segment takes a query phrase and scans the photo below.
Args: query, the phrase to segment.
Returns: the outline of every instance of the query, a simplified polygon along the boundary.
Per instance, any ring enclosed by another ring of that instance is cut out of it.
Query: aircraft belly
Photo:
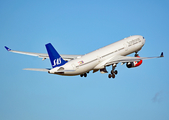
[[[79,75],[87,72],[93,69],[94,67],[95,66],[96,66],[98,62],[96,61],[89,63],[83,65],[83,64],[80,66],[76,66],[76,68],[74,72],[65,72],[64,75],[72,76],[75,75]]]

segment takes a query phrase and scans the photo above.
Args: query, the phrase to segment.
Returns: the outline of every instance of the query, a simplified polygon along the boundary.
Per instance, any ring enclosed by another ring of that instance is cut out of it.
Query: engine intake
[[[130,62],[132,63],[126,63],[127,68],[130,68],[134,67],[134,62]]]
[[[142,64],[142,60],[138,61],[137,63],[137,61],[131,62],[126,63],[126,66],[129,68],[137,67],[141,65]],[[138,57],[139,57],[139,56],[138,55]]]

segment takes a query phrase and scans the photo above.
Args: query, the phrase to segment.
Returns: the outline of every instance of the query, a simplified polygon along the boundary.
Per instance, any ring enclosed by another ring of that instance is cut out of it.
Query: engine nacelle
[[[142,64],[142,60],[138,61],[137,63],[137,61],[126,63],[126,66],[129,68],[131,68],[139,66]],[[138,55],[138,57],[139,57],[139,56]]]

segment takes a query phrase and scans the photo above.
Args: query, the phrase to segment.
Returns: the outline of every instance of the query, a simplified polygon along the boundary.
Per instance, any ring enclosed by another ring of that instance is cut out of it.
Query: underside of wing
[[[125,63],[137,61],[149,59],[158,58],[164,57],[163,52],[162,52],[160,56],[152,57],[136,57],[122,56],[118,56],[114,57],[108,61],[105,65],[106,66],[119,63],[122,62],[120,63]]]

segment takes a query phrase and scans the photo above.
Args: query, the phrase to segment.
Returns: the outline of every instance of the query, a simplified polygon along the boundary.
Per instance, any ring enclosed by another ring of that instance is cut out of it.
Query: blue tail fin
[[[65,64],[66,63],[68,62],[62,59],[62,58],[55,49],[52,45],[53,44],[49,43],[45,45],[50,59],[51,63],[53,68],[61,66]]]

